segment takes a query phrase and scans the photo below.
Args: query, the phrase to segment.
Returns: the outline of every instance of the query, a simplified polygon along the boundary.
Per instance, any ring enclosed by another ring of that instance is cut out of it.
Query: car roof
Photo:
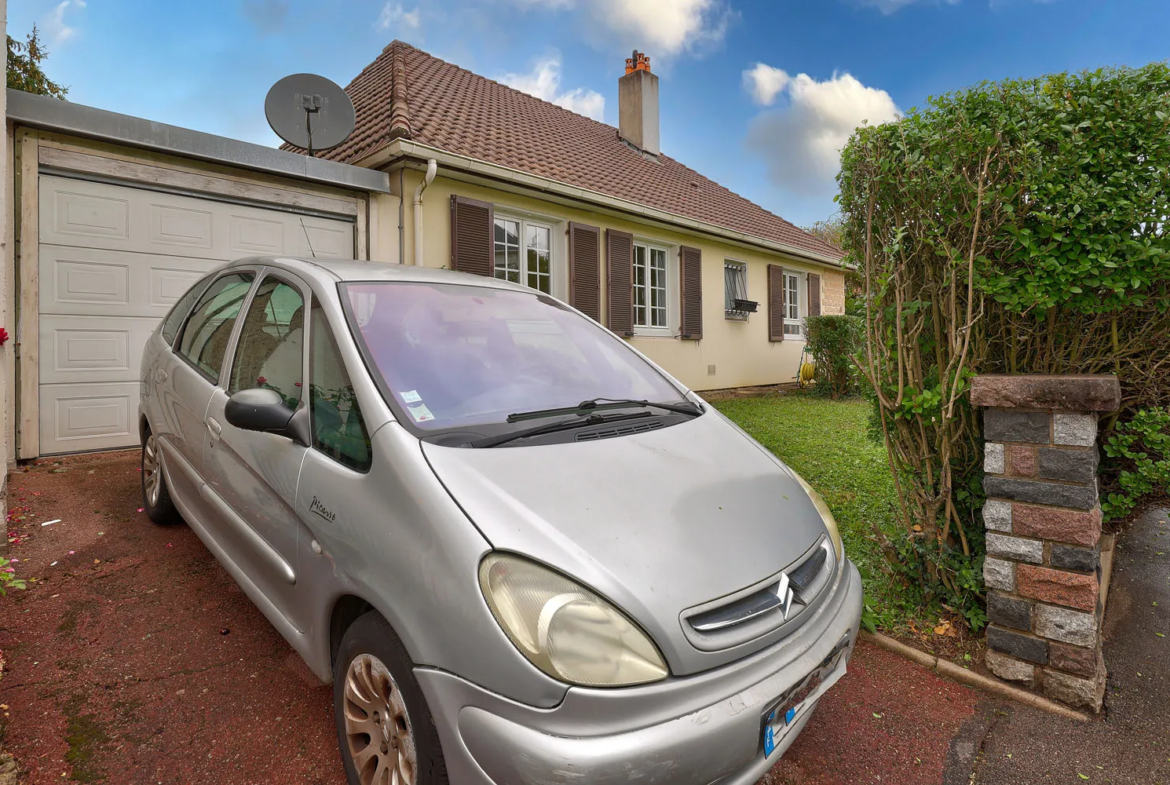
[[[279,267],[315,277],[327,276],[338,282],[372,282],[376,281],[457,284],[531,292],[529,288],[490,277],[449,270],[398,264],[389,262],[347,259],[333,259],[280,256],[257,256],[239,259],[231,263],[227,267],[264,265]]]

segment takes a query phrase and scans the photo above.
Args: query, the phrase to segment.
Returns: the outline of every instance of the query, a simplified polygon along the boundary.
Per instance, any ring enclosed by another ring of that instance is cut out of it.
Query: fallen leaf
[[[880,713],[873,713],[873,717],[877,719],[880,719],[884,716]]]
[[[1087,780],[1090,778],[1089,777],[1085,775],[1078,772],[1078,777],[1083,780]]]

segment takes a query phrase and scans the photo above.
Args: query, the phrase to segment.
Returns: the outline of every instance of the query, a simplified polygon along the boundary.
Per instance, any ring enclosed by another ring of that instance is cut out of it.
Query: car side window
[[[245,389],[262,388],[276,390],[291,410],[300,403],[303,374],[304,318],[304,299],[299,288],[276,276],[267,276],[260,284],[252,300],[242,326],[232,367],[228,395]]]
[[[364,422],[350,378],[346,370],[333,332],[320,304],[315,299],[310,312],[310,404],[314,447],[334,460],[357,471],[367,471],[371,463],[370,438]]]
[[[197,297],[204,289],[211,277],[208,276],[196,282],[175,304],[163,323],[162,335],[167,344],[173,344],[182,323],[191,309]]]
[[[202,294],[182,330],[177,351],[210,379],[213,383],[217,383],[235,322],[254,280],[254,274],[245,272],[227,275],[217,279]]]

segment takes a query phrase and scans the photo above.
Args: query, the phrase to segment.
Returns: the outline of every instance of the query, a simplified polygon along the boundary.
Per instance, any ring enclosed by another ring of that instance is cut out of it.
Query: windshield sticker
[[[429,409],[423,404],[418,404],[420,405],[408,407],[408,410],[415,420],[417,422],[424,422],[433,420],[436,418]]]
[[[404,401],[409,404],[419,403],[423,400],[416,390],[401,392],[401,396]]]

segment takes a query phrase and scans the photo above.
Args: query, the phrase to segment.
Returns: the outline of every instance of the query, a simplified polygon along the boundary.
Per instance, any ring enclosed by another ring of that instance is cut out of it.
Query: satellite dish
[[[269,91],[265,101],[265,114],[272,130],[282,139],[292,145],[307,150],[310,157],[317,151],[332,149],[343,143],[353,131],[355,124],[355,111],[352,101],[340,86],[324,77],[306,73],[290,75],[277,81]]]

